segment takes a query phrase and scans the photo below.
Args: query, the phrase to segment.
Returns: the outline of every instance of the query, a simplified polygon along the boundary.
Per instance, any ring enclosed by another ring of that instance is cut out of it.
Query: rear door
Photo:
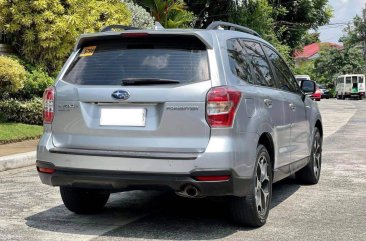
[[[240,40],[240,41],[246,52],[253,68],[254,78],[258,90],[257,95],[261,106],[260,111],[264,121],[268,118],[273,129],[273,136],[275,144],[275,157],[276,155],[275,169],[278,169],[286,174],[290,171],[288,170],[283,170],[282,167],[291,162],[290,156],[291,152],[290,145],[291,118],[287,100],[281,91],[277,89],[274,77],[269,64],[261,46],[259,43],[246,40]]]
[[[267,46],[264,46],[265,51],[272,65],[278,81],[279,85],[278,87],[283,91],[283,96],[286,96],[287,104],[285,108],[289,110],[291,123],[290,145],[291,153],[291,162],[295,162],[299,160],[303,159],[309,156],[310,152],[309,153],[310,148],[308,142],[310,134],[309,122],[306,113],[306,107],[304,102],[302,96],[300,89],[291,71],[283,59],[271,48]]]
[[[143,152],[194,153],[204,152],[211,134],[205,118],[205,105],[206,93],[211,87],[208,55],[206,47],[200,40],[193,36],[149,35],[115,39],[99,39],[84,44],[66,72],[56,86],[56,110],[54,120],[52,124],[53,142],[56,147],[65,148]]]

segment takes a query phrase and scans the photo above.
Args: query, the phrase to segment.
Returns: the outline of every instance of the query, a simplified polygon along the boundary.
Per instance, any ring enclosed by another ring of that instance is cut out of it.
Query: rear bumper
[[[199,196],[223,196],[227,195],[244,196],[248,193],[251,181],[251,179],[238,177],[234,171],[230,170],[214,170],[210,169],[206,170],[196,170],[186,174],[181,174],[167,173],[161,174],[149,173],[129,172],[81,169],[55,167],[52,163],[40,161],[37,161],[37,167],[53,168],[56,172],[49,174],[38,172],[42,183],[53,186],[67,186],[83,188],[99,189],[114,192],[129,190],[171,190],[176,192],[180,192],[188,185],[195,186],[199,192]],[[224,181],[198,181],[193,177],[200,176],[220,176],[222,175],[229,175],[231,179]]]

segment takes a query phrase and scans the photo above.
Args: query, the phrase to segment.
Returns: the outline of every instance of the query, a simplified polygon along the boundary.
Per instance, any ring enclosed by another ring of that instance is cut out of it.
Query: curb
[[[32,151],[34,152],[30,152],[24,153],[11,155],[0,157],[0,172],[4,171],[23,167],[30,166],[35,164],[36,156],[36,151]]]

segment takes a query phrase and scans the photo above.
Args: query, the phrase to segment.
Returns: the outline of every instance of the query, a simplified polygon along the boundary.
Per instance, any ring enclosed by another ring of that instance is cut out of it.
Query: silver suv
[[[272,45],[263,40],[256,32],[241,26],[223,22],[213,22],[206,30],[163,29],[157,26],[155,30],[138,30],[123,26],[111,26],[98,33],[81,35],[73,52],[61,71],[54,86],[47,89],[44,95],[44,133],[38,145],[36,166],[41,180],[48,185],[59,186],[63,202],[68,209],[79,214],[95,213],[103,208],[111,193],[129,190],[143,190],[168,189],[186,197],[226,196],[234,219],[238,224],[256,227],[263,225],[266,221],[270,207],[273,183],[295,173],[298,179],[305,183],[316,184],[320,175],[323,128],[318,107],[306,94],[315,92],[315,83],[304,79],[299,86],[288,66]]]

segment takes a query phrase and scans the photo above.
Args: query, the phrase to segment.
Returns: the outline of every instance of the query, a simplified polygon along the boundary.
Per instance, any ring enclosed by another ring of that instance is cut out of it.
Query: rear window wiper
[[[166,79],[152,78],[124,78],[126,79],[122,79],[122,85],[148,85],[167,84],[177,84],[181,82],[177,80]]]

